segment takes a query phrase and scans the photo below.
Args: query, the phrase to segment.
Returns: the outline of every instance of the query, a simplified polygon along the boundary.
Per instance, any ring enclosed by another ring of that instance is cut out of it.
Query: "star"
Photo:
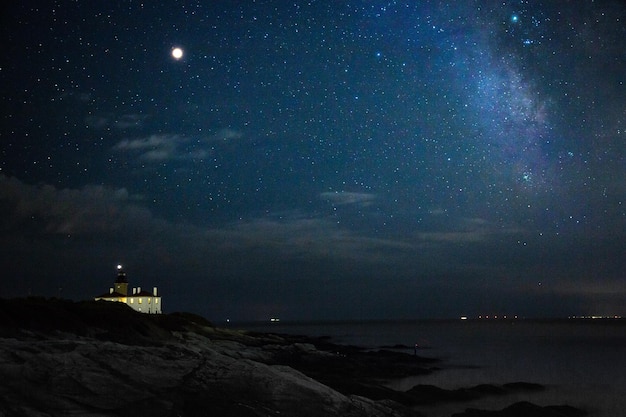
[[[180,60],[182,58],[184,54],[183,50],[179,47],[174,47],[171,52],[172,57],[176,60]]]

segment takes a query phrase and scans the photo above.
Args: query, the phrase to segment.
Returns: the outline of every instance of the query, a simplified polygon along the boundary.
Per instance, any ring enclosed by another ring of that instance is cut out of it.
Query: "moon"
[[[183,50],[179,47],[174,47],[171,52],[172,57],[177,60],[180,60],[183,56]]]

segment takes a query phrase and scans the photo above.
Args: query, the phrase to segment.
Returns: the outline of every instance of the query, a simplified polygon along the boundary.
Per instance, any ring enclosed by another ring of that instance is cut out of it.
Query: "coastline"
[[[460,413],[467,407],[495,410],[503,409],[515,401],[529,401],[539,405],[566,404],[587,410],[590,416],[611,417],[622,415],[626,405],[623,395],[626,379],[622,371],[626,363],[623,351],[626,341],[626,319],[527,319],[515,320],[414,320],[351,322],[347,323],[329,322],[300,324],[288,322],[257,324],[256,330],[331,336],[333,341],[376,349],[382,346],[408,345],[404,352],[413,353],[413,343],[419,343],[418,354],[442,359],[441,370],[425,375],[391,381],[389,386],[402,392],[418,384],[432,385],[451,390],[470,387],[486,383],[496,385],[519,381],[538,383],[546,387],[546,391],[515,394],[501,397],[490,397],[465,403],[417,407],[432,417],[448,417],[454,413]]]
[[[128,410],[139,410],[139,414],[197,416],[208,413],[235,416],[267,416],[275,414],[301,416],[423,416],[414,406],[470,401],[477,398],[495,396],[504,398],[544,389],[544,387],[517,381],[502,385],[483,385],[450,390],[428,385],[417,386],[405,391],[390,389],[388,381],[439,372],[441,360],[385,349],[373,350],[357,346],[336,344],[323,337],[300,336],[218,328],[202,318],[191,314],[145,315],[115,303],[93,302],[74,303],[60,300],[23,299],[0,301],[0,377],[4,382],[0,387],[0,414],[39,415],[45,410],[51,416],[72,414],[89,415],[127,415]],[[541,407],[518,400],[495,414],[482,414],[474,409],[456,416],[468,417],[477,415],[512,416],[524,412],[537,416],[583,416],[584,411],[568,407]]]

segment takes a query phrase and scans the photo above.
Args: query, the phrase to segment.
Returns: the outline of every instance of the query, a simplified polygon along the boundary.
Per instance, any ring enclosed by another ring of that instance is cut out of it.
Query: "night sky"
[[[0,223],[1,297],[36,295],[81,300],[109,291],[119,263],[124,264],[131,286],[159,287],[165,312],[190,310],[218,323],[224,320],[426,318],[486,314],[554,317],[585,314],[626,315],[626,5],[621,1],[179,1],[24,1],[2,7],[0,171]]]

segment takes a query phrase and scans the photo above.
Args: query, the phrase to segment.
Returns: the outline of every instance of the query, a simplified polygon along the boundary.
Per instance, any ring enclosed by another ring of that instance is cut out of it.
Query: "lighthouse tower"
[[[128,296],[128,281],[124,270],[122,265],[117,265],[118,274],[116,279],[114,283],[114,291],[124,296]]]

